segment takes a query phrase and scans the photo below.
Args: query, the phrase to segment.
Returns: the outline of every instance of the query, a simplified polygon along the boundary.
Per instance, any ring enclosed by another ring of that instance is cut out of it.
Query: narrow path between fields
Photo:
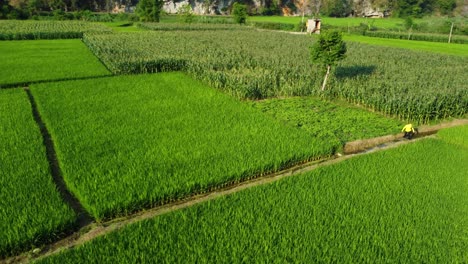
[[[77,215],[77,230],[81,228],[88,225],[93,222],[93,218],[86,211],[76,197],[75,198],[68,189],[64,181],[55,149],[54,144],[49,132],[42,119],[37,109],[37,105],[31,92],[28,87],[24,87],[24,91],[27,93],[32,109],[33,118],[39,127],[43,140],[44,145],[46,149],[46,154],[49,165],[54,182],[63,200],[74,210]],[[74,232],[75,230],[71,230],[70,233]]]
[[[81,245],[89,241],[117,230],[133,223],[148,219],[174,211],[178,210],[211,200],[257,186],[270,183],[284,178],[301,174],[322,167],[338,163],[356,156],[368,154],[372,152],[393,148],[406,144],[412,143],[428,137],[433,137],[439,129],[468,124],[468,119],[461,119],[432,126],[423,126],[419,127],[419,134],[412,140],[403,139],[402,134],[392,135],[347,143],[344,149],[344,154],[339,153],[332,157],[299,165],[274,173],[265,175],[238,183],[219,188],[213,191],[195,195],[157,207],[141,211],[124,217],[118,218],[102,223],[90,223],[68,237],[39,249],[0,261],[0,263],[25,263],[59,253],[60,251]]]

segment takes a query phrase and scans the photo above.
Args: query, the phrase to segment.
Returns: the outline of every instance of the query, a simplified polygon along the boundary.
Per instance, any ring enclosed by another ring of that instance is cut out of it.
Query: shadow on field
[[[340,79],[349,78],[367,75],[371,75],[375,70],[376,66],[372,65],[368,66],[360,65],[356,65],[352,66],[345,66],[337,67],[335,72],[335,76]]]

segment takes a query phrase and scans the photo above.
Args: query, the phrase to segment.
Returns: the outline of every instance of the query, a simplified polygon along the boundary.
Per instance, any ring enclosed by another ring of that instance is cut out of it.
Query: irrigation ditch
[[[141,210],[128,215],[97,223],[83,208],[79,201],[73,196],[67,188],[62,175],[52,139],[43,121],[40,116],[34,99],[28,87],[23,88],[28,96],[30,101],[34,118],[40,129],[46,150],[54,181],[63,199],[74,209],[78,216],[76,228],[65,233],[57,241],[15,256],[4,259],[0,259],[0,263],[25,263],[59,253],[60,251],[78,246],[84,243],[117,230],[133,223],[141,221],[198,204],[260,185],[271,183],[287,177],[298,175],[325,166],[335,164],[359,155],[365,155],[372,152],[393,148],[429,137],[433,137],[440,129],[468,124],[468,119],[459,119],[431,126],[419,126],[419,133],[411,140],[403,139],[402,134],[390,135],[369,139],[350,142],[345,145],[342,152],[329,157],[294,165],[277,172],[260,175],[243,180],[224,184],[218,187],[196,193],[181,199],[171,201],[154,207]]]

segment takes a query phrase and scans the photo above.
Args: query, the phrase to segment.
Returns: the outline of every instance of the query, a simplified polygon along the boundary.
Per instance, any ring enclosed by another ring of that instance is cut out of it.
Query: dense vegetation
[[[263,112],[291,126],[300,128],[311,134],[315,138],[319,138],[331,142],[341,142],[338,144],[343,144],[350,141],[398,133],[401,129],[402,123],[396,120],[387,118],[375,113],[370,112],[364,109],[340,102],[328,102],[312,97],[292,97],[293,98],[259,100],[252,102],[252,106],[259,109]]]
[[[31,88],[42,116],[56,145],[56,149],[66,184],[89,212],[98,219],[127,213],[144,207],[148,207],[231,181],[237,181],[264,173],[278,170],[293,163],[332,154],[337,146],[332,142],[315,139],[296,128],[287,127],[232,98],[207,87],[180,73],[116,77],[35,85]]]
[[[364,31],[363,35],[371,37],[385,38],[396,39],[415,40],[424,41],[439,42],[443,42],[448,43],[449,39],[449,35],[447,34],[444,35],[440,34],[415,33],[409,32],[404,32],[382,31]],[[456,35],[450,37],[450,43],[468,44],[468,36],[462,36]]]
[[[364,36],[352,35],[345,35],[344,38],[346,41],[350,41],[359,42],[372,45],[386,47],[392,47],[396,48],[407,49],[422,52],[429,52],[439,54],[452,55],[464,57],[468,57],[468,45],[460,44],[433,42],[417,41],[418,42],[413,41],[397,39],[389,39],[368,37]]]
[[[0,20],[0,40],[27,40],[34,39],[60,39],[81,38],[85,32],[111,32],[111,30],[102,25],[79,21],[14,21]]]
[[[192,30],[201,31],[206,31],[227,30],[235,30],[250,29],[244,26],[239,26],[231,24],[206,23],[140,23],[137,25],[141,28],[150,30],[161,31],[188,31]]]
[[[403,119],[410,119],[423,123],[435,119],[453,116],[463,116],[468,109],[468,91],[465,80],[465,66],[468,62],[466,57],[456,57],[360,44],[349,42],[348,47],[348,56],[336,69],[328,90],[324,93],[319,89],[322,78],[321,69],[312,66],[309,60],[309,48],[314,41],[310,36],[287,35],[283,33],[250,31],[242,31],[188,32],[147,32],[124,34],[85,35],[84,41],[109,69],[116,74],[182,70],[212,86],[223,90],[239,98],[259,99],[272,97],[319,94],[332,97],[339,97]],[[430,67],[420,67],[420,65],[430,65]]]
[[[80,40],[39,40],[37,41],[0,41],[0,52],[2,55],[2,61],[0,64],[0,87],[6,87],[17,86],[33,82],[96,76],[110,75],[109,72],[87,48]]]
[[[39,245],[52,239],[60,232],[68,228],[74,223],[75,214],[64,202],[57,191],[51,176],[41,135],[39,129],[33,119],[32,112],[26,93],[21,89],[14,90],[0,90],[0,140],[1,144],[0,153],[0,184],[1,188],[0,197],[0,257],[11,255],[18,252],[29,249],[34,245]]]
[[[39,261],[39,263],[106,263],[125,262],[158,263],[189,262],[230,263],[253,262],[278,263],[288,262],[307,263],[334,262],[338,263],[385,262],[438,263],[442,262],[461,263],[467,261],[468,233],[468,183],[466,179],[468,149],[436,139],[427,139],[416,143],[385,151],[358,157],[299,176],[285,179],[272,184],[252,188],[245,191],[137,223],[78,247]]]

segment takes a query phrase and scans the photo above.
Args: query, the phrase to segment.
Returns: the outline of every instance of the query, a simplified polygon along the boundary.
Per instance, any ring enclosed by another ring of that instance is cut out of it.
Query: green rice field
[[[64,202],[57,191],[51,175],[40,131],[33,119],[32,112],[26,93],[20,89],[13,90],[0,90],[0,140],[1,144],[0,153],[0,184],[1,188],[0,197],[0,257],[30,249],[34,246],[56,239],[56,235],[73,225],[76,217],[74,212]]]
[[[38,109],[53,138],[65,181],[72,192],[95,218],[101,219],[127,213],[157,204],[162,201],[177,198],[227,182],[239,180],[279,169],[289,164],[332,154],[337,146],[332,142],[321,141],[296,128],[285,126],[253,109],[180,73],[128,76],[90,80],[47,83],[30,86],[37,101]]]
[[[2,55],[2,63],[0,63],[0,88],[23,85],[33,82],[78,78],[103,76],[111,74],[108,71],[80,40],[69,39],[71,40],[46,40],[24,41],[0,41],[0,52]]]
[[[41,260],[36,263],[111,263],[120,262],[161,263],[185,262],[234,263],[256,262],[273,263],[293,262],[298,263],[378,263],[382,262],[437,263],[465,263],[468,259],[468,183],[466,179],[468,168],[468,149],[448,142],[443,139],[426,139],[394,149],[357,157],[298,176],[284,179],[271,184],[260,186],[148,220],[136,223],[80,246]],[[467,137],[466,129],[456,131]]]
[[[0,20],[0,40],[26,40],[49,39],[77,39],[82,37],[84,32],[93,33],[97,33],[112,32],[109,28],[99,24],[80,21],[38,21],[26,20],[22,21],[18,20]]]

